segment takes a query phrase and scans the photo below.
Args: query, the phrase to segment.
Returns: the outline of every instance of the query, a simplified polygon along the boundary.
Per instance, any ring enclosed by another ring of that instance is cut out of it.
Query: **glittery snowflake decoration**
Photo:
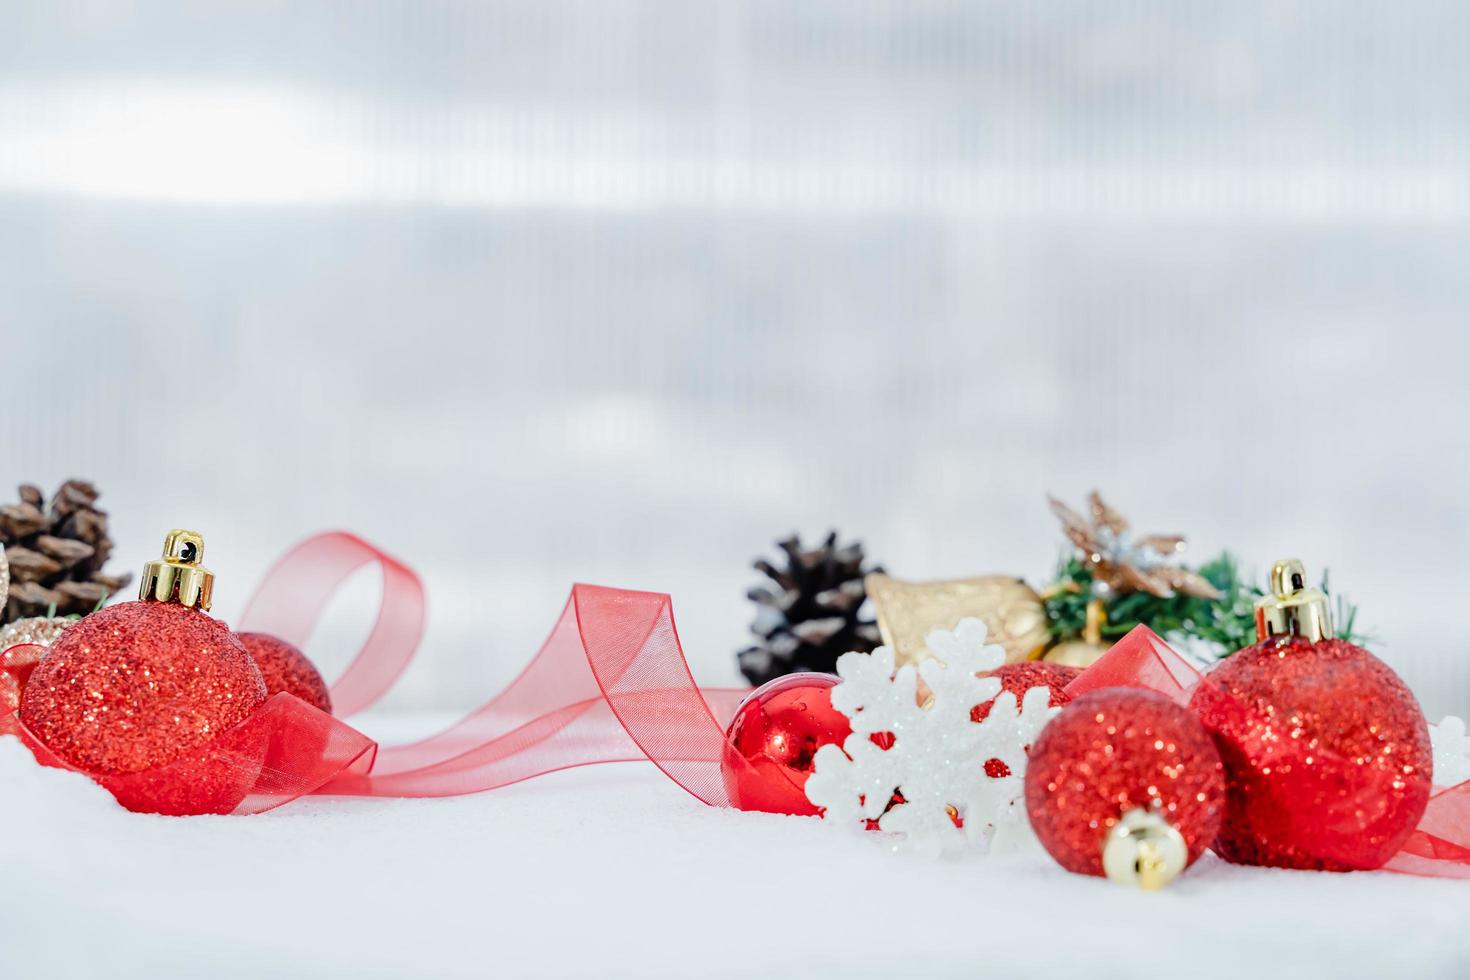
[[[1022,802],[1027,748],[1058,709],[1050,707],[1047,687],[1031,688],[1019,703],[996,678],[976,676],[1004,663],[1004,648],[987,644],[985,623],[973,618],[962,620],[953,632],[938,630],[928,634],[927,647],[938,659],[896,669],[893,651],[885,645],[868,654],[849,652],[836,661],[842,682],[831,690],[832,703],[850,719],[853,731],[842,746],[824,745],[815,756],[815,769],[805,785],[808,799],[836,824],[862,828],[875,819],[880,830],[895,833],[900,847],[933,857],[972,845],[988,848],[994,836],[1013,836],[1026,819]],[[972,708],[995,698],[984,721],[972,721]],[[917,696],[917,681],[921,676],[932,696],[922,707]]]
[[[1465,721],[1455,716],[1447,716],[1438,725],[1430,726],[1433,755],[1433,781],[1436,786],[1446,788],[1454,786],[1470,778],[1470,736],[1467,736]]]

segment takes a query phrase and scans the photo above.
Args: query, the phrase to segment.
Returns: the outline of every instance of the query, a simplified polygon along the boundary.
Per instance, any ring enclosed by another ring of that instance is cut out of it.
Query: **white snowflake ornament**
[[[818,751],[805,789],[808,799],[836,824],[860,828],[876,818],[880,830],[899,834],[902,848],[931,856],[962,849],[967,843],[987,846],[998,832],[1004,835],[1026,819],[1021,805],[1027,748],[1058,709],[1049,707],[1050,691],[1045,686],[1029,689],[1019,703],[996,678],[976,676],[1004,664],[1004,648],[988,643],[985,623],[971,617],[960,622],[953,632],[937,630],[929,634],[926,646],[938,658],[894,670],[894,652],[885,645],[869,654],[847,653],[836,661],[842,682],[830,690],[833,705],[850,719],[852,732],[841,747],[827,744]],[[994,698],[991,710],[982,722],[971,721],[973,708]],[[932,694],[922,707],[916,695],[919,676]],[[888,806],[896,790],[904,801]]]
[[[1430,726],[1430,731],[1433,754],[1433,782],[1437,787],[1446,788],[1454,786],[1470,778],[1470,736],[1467,736],[1465,721],[1455,716],[1446,716],[1438,725]]]

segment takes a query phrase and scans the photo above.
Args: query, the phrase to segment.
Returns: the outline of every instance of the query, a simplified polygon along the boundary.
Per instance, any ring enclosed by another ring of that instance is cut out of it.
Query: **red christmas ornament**
[[[1423,816],[1432,788],[1432,753],[1426,720],[1413,694],[1391,669],[1362,648],[1332,637],[1325,594],[1304,587],[1301,563],[1283,560],[1272,568],[1273,595],[1257,604],[1257,630],[1263,641],[1229,656],[1206,675],[1192,695],[1191,706],[1212,734],[1227,770],[1226,816],[1214,849],[1232,863],[1339,871],[1379,868],[1398,852]]]
[[[265,681],[268,697],[283,692],[293,695],[324,712],[330,714],[332,710],[328,687],[319,672],[308,658],[295,646],[270,634],[245,632],[235,634],[258,667]]]
[[[998,694],[1009,692],[1016,698],[1018,704],[1028,690],[1034,687],[1046,687],[1050,689],[1049,706],[1054,707],[1064,706],[1071,700],[1064,690],[1081,672],[1081,668],[1061,664],[1038,661],[1024,661],[1001,666],[988,673],[1001,680],[1002,688]],[[1003,778],[1011,774],[1011,768],[1001,759],[989,759],[984,763],[985,771],[993,778]],[[994,702],[994,698],[973,707],[970,720],[977,723],[988,717]]]
[[[258,668],[228,627],[193,606],[208,607],[213,576],[197,564],[202,557],[202,539],[192,532],[174,531],[165,542],[165,560],[147,564],[142,592],[153,599],[118,604],[91,614],[64,631],[36,667],[22,693],[20,719],[30,734],[61,761],[85,772],[107,785],[128,809],[169,813],[227,812],[242,800],[259,773],[237,751],[227,759],[192,763],[167,778],[118,779],[162,767],[198,750],[246,719],[266,701],[266,686]]]
[[[804,786],[812,771],[817,750],[825,744],[841,744],[852,731],[847,718],[831,705],[830,689],[841,681],[837,676],[817,673],[793,673],[773,680],[752,692],[737,710],[727,730],[722,771],[731,803],[739,809],[798,815],[817,815],[820,811],[806,799]]]
[[[1002,684],[1001,693],[1010,692],[1019,702],[1026,692],[1034,687],[1048,687],[1051,693],[1049,703],[1051,707],[1065,706],[1071,700],[1064,690],[1081,672],[1081,668],[1061,664],[1039,661],[1024,661],[1003,665],[990,672],[990,676],[998,678]],[[972,722],[981,722],[989,715],[994,699],[975,706],[971,713]]]
[[[1053,858],[1069,871],[1106,877],[1148,888],[1160,887],[1200,856],[1217,833],[1224,810],[1224,777],[1220,758],[1203,727],[1188,710],[1153,692],[1129,688],[1108,688],[1086,694],[1073,701],[1047,725],[1029,752],[1025,789],[1031,827]]]

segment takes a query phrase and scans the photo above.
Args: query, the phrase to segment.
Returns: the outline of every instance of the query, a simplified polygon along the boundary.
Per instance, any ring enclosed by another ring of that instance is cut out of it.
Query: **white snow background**
[[[1119,977],[1464,977],[1470,969],[1465,910],[1470,884],[1377,873],[1338,875],[1233,867],[1209,856],[1164,892],[1147,895],[1062,871],[1043,853],[929,862],[891,854],[863,835],[838,832],[818,821],[705,807],[647,765],[623,764],[564,772],[477,796],[438,800],[308,799],[260,816],[175,818],[129,814],[80,775],[40,769],[13,737],[0,739],[0,975],[9,980],[53,978],[470,977]]]

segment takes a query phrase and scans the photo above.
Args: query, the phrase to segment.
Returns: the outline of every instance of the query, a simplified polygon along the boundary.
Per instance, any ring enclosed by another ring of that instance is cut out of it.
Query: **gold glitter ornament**
[[[48,649],[65,629],[78,620],[66,617],[32,617],[15,621],[0,628],[0,652],[17,645],[34,644]]]
[[[921,662],[932,657],[925,640],[932,630],[953,630],[963,618],[974,617],[985,622],[989,642],[1004,646],[1008,664],[1036,658],[1048,640],[1046,615],[1040,596],[1020,579],[1001,575],[922,583],[906,582],[881,573],[871,573],[864,579],[865,589],[872,602],[884,644],[894,650],[896,665]]]

